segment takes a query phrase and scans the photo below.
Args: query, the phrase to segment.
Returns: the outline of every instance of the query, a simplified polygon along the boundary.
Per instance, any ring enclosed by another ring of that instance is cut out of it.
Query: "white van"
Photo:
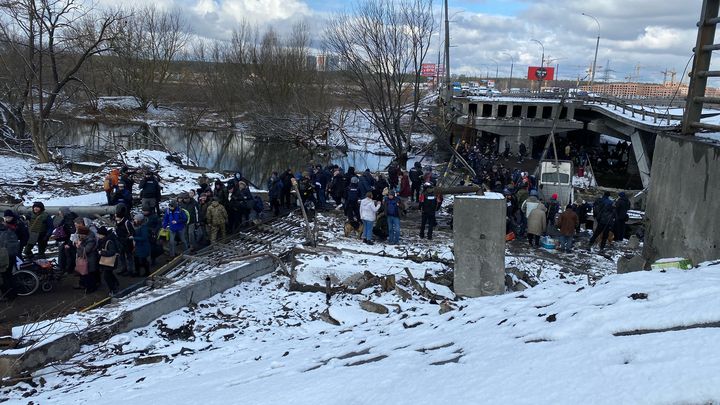
[[[561,160],[556,163],[554,160],[543,160],[541,163],[539,184],[543,186],[543,195],[548,201],[551,195],[557,193],[559,204],[563,207],[574,202],[574,191],[572,183],[573,167],[572,161]]]

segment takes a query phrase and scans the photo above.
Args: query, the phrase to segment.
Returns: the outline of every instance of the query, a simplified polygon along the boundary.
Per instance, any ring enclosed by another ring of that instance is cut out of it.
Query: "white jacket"
[[[379,202],[376,206],[376,201],[369,198],[364,198],[360,204],[360,216],[362,220],[371,221],[376,221],[376,214],[380,207]]]

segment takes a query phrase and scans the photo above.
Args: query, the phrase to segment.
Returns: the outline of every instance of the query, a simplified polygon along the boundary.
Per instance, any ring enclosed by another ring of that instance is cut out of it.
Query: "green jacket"
[[[42,235],[48,232],[47,225],[47,221],[48,215],[46,211],[41,211],[39,214],[31,213],[29,224],[29,232],[34,232]]]

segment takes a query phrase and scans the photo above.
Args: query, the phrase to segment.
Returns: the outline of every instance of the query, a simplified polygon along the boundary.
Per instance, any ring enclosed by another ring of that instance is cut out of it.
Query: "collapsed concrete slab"
[[[505,244],[506,210],[505,199],[501,194],[493,193],[487,193],[482,196],[456,196],[454,202],[454,218],[453,222],[455,263],[454,272],[454,292],[460,296],[475,297],[501,294],[505,292],[505,273],[504,262]]]
[[[24,335],[23,339],[36,342],[24,347],[0,352],[0,376],[11,376],[40,368],[50,363],[69,359],[84,345],[100,342],[115,334],[122,333],[147,325],[160,316],[208,298],[244,282],[269,273],[275,270],[275,261],[269,256],[241,262],[235,262],[198,275],[192,279],[180,281],[162,288],[144,293],[125,301],[84,313],[71,314],[61,319],[48,321],[38,324],[14,328],[13,331]]]

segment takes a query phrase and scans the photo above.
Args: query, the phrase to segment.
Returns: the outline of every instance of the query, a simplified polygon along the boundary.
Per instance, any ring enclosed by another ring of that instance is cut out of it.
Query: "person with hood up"
[[[411,193],[412,201],[418,201],[420,194],[422,182],[422,164],[417,160],[414,164],[413,168],[410,169],[409,174],[409,179],[411,183]]]
[[[544,204],[540,203],[533,209],[528,216],[528,222],[527,233],[528,241],[531,246],[540,247],[540,236],[545,233],[547,225],[547,218],[546,214],[547,210]]]
[[[360,209],[360,217],[363,222],[363,242],[367,244],[373,244],[372,237],[373,226],[377,216],[377,212],[380,208],[380,202],[373,199],[373,192],[367,192],[366,197],[361,201],[359,211]]]
[[[19,241],[18,249],[16,255],[17,257],[21,256],[22,252],[28,241],[29,237],[29,233],[27,225],[23,221],[19,220],[16,214],[11,210],[4,210],[4,221],[7,227],[15,233]]]

